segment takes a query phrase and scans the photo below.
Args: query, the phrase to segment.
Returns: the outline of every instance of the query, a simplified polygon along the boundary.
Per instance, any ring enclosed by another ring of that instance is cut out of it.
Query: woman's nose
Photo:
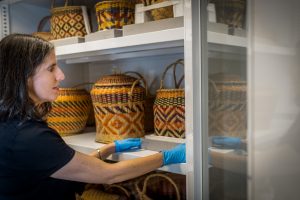
[[[58,69],[57,72],[56,79],[59,81],[61,81],[65,79],[65,76],[63,72],[60,67],[56,68]]]

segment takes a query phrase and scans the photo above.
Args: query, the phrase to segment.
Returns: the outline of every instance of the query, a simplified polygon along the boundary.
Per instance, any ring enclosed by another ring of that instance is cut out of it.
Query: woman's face
[[[39,104],[45,102],[51,102],[55,100],[58,96],[59,90],[59,85],[60,81],[64,80],[65,77],[64,74],[57,64],[56,62],[56,58],[54,50],[50,52],[50,53],[39,66],[38,66],[34,75],[28,79],[29,95],[31,99],[36,103],[34,104]]]

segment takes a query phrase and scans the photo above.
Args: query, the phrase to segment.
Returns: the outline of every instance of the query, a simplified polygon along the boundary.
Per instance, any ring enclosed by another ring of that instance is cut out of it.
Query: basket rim
[[[87,91],[85,89],[81,88],[59,88],[59,91]]]
[[[99,4],[110,3],[121,3],[134,4],[135,6],[135,3],[133,2],[131,2],[127,0],[110,0],[106,1],[101,1],[95,4],[95,7],[101,5]]]
[[[69,10],[78,9],[82,10],[82,6],[63,6],[59,7],[51,8],[51,13],[59,11],[64,11]],[[86,7],[85,5],[84,7]]]

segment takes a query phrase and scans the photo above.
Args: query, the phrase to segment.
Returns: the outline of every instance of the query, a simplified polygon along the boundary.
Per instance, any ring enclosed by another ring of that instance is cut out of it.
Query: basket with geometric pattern
[[[184,76],[183,75],[177,83],[176,76],[176,66],[179,65],[184,66],[184,63],[182,59],[180,59],[166,67],[161,80],[160,87],[157,91],[156,98],[154,104],[154,124],[155,134],[161,136],[165,136],[179,138],[185,138],[185,93],[183,88],[179,88],[183,80]],[[166,73],[168,69],[173,68],[173,74],[175,85],[175,89],[168,89],[164,88],[164,83],[163,83]]]
[[[124,74],[133,74],[135,75],[142,80],[143,80],[144,85],[146,93],[145,106],[145,116],[144,123],[145,121],[144,127],[145,133],[151,133],[152,135],[154,128],[154,117],[153,108],[155,97],[155,96],[150,94],[149,91],[149,89],[145,79],[140,73],[133,71],[126,71],[128,72],[124,72]]]
[[[90,95],[87,91],[83,89],[73,88],[59,88],[59,94],[56,100],[52,104],[52,108],[48,116],[47,115],[47,120],[48,126],[54,129],[62,136],[73,135],[82,132],[86,125],[87,120],[92,108],[91,103],[91,99]]]
[[[96,13],[98,25],[98,30],[113,29],[120,29],[125,25],[133,24],[134,22],[135,5],[135,1],[133,0],[114,0],[112,1],[102,1],[98,2],[95,6]]]
[[[245,81],[240,80],[239,76],[235,75],[225,74],[220,73],[216,74],[210,75],[209,86],[209,136],[227,136],[240,137],[244,139],[246,138],[247,126],[247,98],[246,94],[247,90],[247,85]]]
[[[102,77],[96,82],[91,91],[92,100],[95,114],[96,124],[96,142],[109,143],[115,140],[136,137],[144,137],[144,122],[145,100],[145,88],[140,85],[141,80],[124,74],[115,74],[113,75],[107,75]]]
[[[55,7],[54,9],[54,0],[52,0],[51,15],[51,32],[54,38],[54,39],[67,38],[65,37],[79,36],[84,37],[87,33],[87,27],[89,30],[88,18],[87,20],[86,11],[86,7],[84,6],[68,6],[68,0],[65,0],[65,5],[62,7]]]

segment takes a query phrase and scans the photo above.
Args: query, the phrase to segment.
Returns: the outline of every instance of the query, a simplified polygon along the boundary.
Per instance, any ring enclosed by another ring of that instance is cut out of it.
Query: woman
[[[82,183],[104,183],[111,184],[136,177],[168,164],[185,162],[185,145],[180,145],[174,148],[149,156],[110,164],[101,161],[112,153],[141,148],[141,139],[129,139],[116,141],[88,155],[77,152],[68,146],[54,130],[48,127],[44,120],[46,115],[51,110],[51,102],[58,97],[59,83],[65,78],[63,73],[57,64],[53,45],[43,39],[23,34],[11,34],[1,40],[0,45],[0,162],[0,199],[62,199],[66,200],[75,198],[75,192],[82,189]]]

